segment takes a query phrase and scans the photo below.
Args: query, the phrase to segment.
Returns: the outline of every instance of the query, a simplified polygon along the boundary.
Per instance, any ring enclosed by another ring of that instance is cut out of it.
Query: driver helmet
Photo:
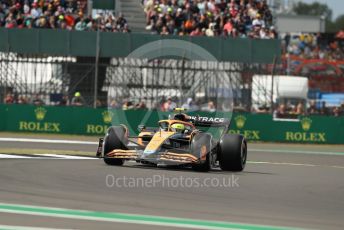
[[[172,130],[177,132],[180,133],[184,133],[185,128],[184,124],[176,123],[175,124],[171,124],[173,125],[171,126]]]

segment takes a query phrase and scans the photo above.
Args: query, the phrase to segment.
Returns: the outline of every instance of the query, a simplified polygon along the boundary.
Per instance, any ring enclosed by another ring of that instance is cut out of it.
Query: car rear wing
[[[197,127],[229,127],[230,125],[230,120],[225,118],[209,117],[193,116],[189,116],[189,120]]]

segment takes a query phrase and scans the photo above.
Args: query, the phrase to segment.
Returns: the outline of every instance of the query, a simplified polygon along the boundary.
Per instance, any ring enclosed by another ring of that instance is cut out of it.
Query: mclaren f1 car
[[[223,118],[218,118],[194,116],[190,116],[184,113],[183,109],[177,109],[177,113],[170,116],[169,119],[158,121],[158,128],[148,128],[143,125],[139,125],[139,135],[130,137],[128,129],[125,125],[116,126],[112,126],[108,129],[104,138],[100,138],[97,152],[97,156],[103,158],[106,164],[119,166],[123,165],[125,161],[135,161],[139,163],[160,166],[174,166],[191,167],[197,171],[209,171],[210,169],[218,167],[226,171],[242,171],[245,167],[247,156],[247,143],[245,139],[242,135],[232,134],[228,133],[230,126],[230,121]]]

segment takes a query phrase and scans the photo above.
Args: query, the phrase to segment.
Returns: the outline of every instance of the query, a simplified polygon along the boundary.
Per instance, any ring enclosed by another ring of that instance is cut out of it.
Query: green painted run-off
[[[173,218],[157,216],[140,215],[111,212],[88,211],[84,210],[63,209],[46,207],[9,204],[0,203],[0,212],[22,214],[57,217],[76,219],[87,219],[101,221],[108,221],[137,224],[142,224],[162,226],[174,226],[198,229],[235,229],[258,230],[289,230],[294,228],[257,225],[239,223],[204,220],[199,220],[183,218]]]

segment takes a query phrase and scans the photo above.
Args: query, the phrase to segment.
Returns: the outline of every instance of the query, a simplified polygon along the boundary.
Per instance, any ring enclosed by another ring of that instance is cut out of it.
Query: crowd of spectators
[[[184,103],[178,103],[179,99],[175,97],[162,97],[160,101],[157,102],[151,106],[147,106],[144,99],[140,100],[136,103],[133,101],[125,99],[121,101],[113,98],[109,104],[109,108],[116,109],[130,110],[135,109],[152,109],[161,111],[166,112],[172,112],[175,108],[180,107],[187,109],[187,111],[203,111],[214,112],[218,109],[222,109],[220,111],[229,110],[223,106],[222,102],[220,108],[216,108],[215,102],[211,100],[205,101],[194,100],[193,98],[186,98]]]
[[[122,14],[115,16],[111,13],[106,13],[101,12],[93,17],[85,15],[87,5],[87,1],[67,0],[0,0],[0,27],[11,28],[41,28],[60,29],[84,31],[94,31],[99,30],[109,32],[130,32],[127,21]]]
[[[44,95],[40,94],[34,94],[30,96],[15,94],[17,93],[8,92],[5,97],[3,102],[6,104],[32,104],[37,106],[48,105],[69,106],[69,105],[76,106],[87,106],[83,97],[80,92],[75,92],[74,96],[70,99],[68,95],[62,95],[62,96],[59,101],[55,101],[53,102],[48,99]],[[46,103],[49,102],[51,103]]]
[[[248,109],[243,106],[235,106],[233,107],[229,106],[224,102],[218,104],[212,100],[195,100],[192,98],[186,98],[184,103],[182,105],[178,104],[178,98],[174,97],[164,97],[158,102],[151,106],[147,106],[145,98],[137,101],[125,99],[121,100],[116,99],[112,99],[108,104],[99,100],[97,102],[97,107],[107,107],[113,109],[133,110],[138,109],[152,109],[167,112],[172,112],[175,108],[180,107],[187,109],[187,111],[205,111],[209,112],[224,111],[246,112],[259,113],[271,113],[271,109],[265,105],[258,108],[252,108],[250,112]],[[300,115],[313,115],[336,116],[344,116],[344,101],[340,106],[328,107],[324,101],[320,103],[313,100],[307,106],[301,102],[295,105],[288,102],[279,104],[274,111],[274,116],[278,118],[296,118]],[[39,94],[35,94],[31,97],[27,97],[22,95],[17,95],[10,92],[6,94],[3,102],[6,104],[31,104],[39,106],[44,105],[50,105],[44,97]],[[80,92],[75,92],[72,98],[65,94],[58,103],[54,103],[53,105],[62,106],[89,106],[83,97]]]
[[[283,43],[284,53],[289,55],[298,59],[317,59],[333,61],[338,60],[344,60],[344,31],[340,31],[336,34],[309,33],[296,33],[292,34],[288,33],[283,36]]]
[[[278,105],[274,112],[274,116],[278,118],[295,118],[301,115],[312,115],[333,116],[337,117],[340,116],[344,116],[344,102],[339,106],[327,106],[325,101],[322,101],[319,105],[319,102],[317,105],[316,101],[312,100],[307,107],[301,102],[300,101],[297,105],[293,105],[289,103],[282,103]]]
[[[177,35],[204,36],[225,36],[247,38],[272,39],[277,38],[277,33],[273,25],[273,19],[272,14],[265,0],[143,0],[142,2],[146,16],[147,30],[157,34],[166,35],[170,34]]]
[[[45,104],[40,95],[38,94],[34,94],[31,99],[31,97],[29,97],[22,95],[17,95],[10,92],[8,93],[7,93],[4,99],[4,103],[7,104],[33,104],[38,106],[43,105]]]

